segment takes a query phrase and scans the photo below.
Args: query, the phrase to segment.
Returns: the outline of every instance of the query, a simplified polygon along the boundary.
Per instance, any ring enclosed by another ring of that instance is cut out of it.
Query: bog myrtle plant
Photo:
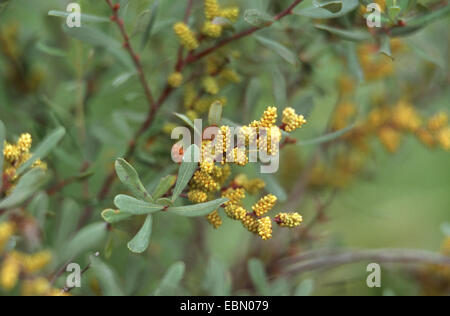
[[[342,249],[336,246],[345,243],[333,235],[318,234],[336,197],[377,176],[376,161],[391,158],[394,164],[410,149],[422,152],[434,151],[429,157],[448,157],[450,134],[446,88],[448,73],[446,49],[434,36],[447,31],[448,1],[376,0],[260,0],[256,1],[206,0],[165,1],[151,0],[41,1],[31,13],[26,0],[11,0],[0,3],[0,246],[0,293],[7,295],[201,295],[309,295],[328,291],[320,282],[304,278],[304,273],[361,261],[373,262],[382,272],[382,284],[368,287],[367,264],[354,273],[360,278],[363,291],[386,291],[388,269],[383,262],[416,263],[408,276],[421,294],[449,294],[448,223],[441,224],[445,239],[439,252],[405,249]],[[36,29],[43,37],[33,35]]]

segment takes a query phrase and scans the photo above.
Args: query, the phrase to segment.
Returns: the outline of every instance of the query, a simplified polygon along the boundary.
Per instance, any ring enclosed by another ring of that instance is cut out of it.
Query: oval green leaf
[[[139,231],[133,239],[127,245],[130,251],[134,253],[143,253],[148,247],[152,230],[152,215],[148,215],[143,225]]]
[[[124,195],[117,195],[114,200],[114,203],[122,212],[135,215],[146,215],[154,213],[163,209],[165,207],[163,206],[151,203],[136,199],[130,196]]]

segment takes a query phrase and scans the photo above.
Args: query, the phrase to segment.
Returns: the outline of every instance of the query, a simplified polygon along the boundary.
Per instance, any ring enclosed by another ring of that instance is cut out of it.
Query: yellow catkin
[[[279,226],[283,227],[292,228],[299,226],[302,223],[303,219],[301,215],[297,213],[280,213],[276,216],[275,220]]]
[[[174,30],[179,39],[181,44],[187,49],[190,50],[194,50],[198,48],[199,44],[194,34],[186,24],[182,22],[181,22],[174,24]]]
[[[398,149],[399,145],[400,145],[401,137],[400,133],[396,130],[390,127],[382,127],[378,132],[378,137],[383,146],[385,147],[387,151],[391,153],[395,153]]]
[[[393,124],[399,128],[407,131],[412,132],[416,131],[422,124],[421,119],[417,112],[412,105],[406,102],[400,101],[394,108],[392,112],[392,120]]]
[[[212,95],[214,95],[218,94],[219,90],[219,87],[217,82],[215,78],[210,76],[205,78],[204,79],[202,82],[203,89],[208,93]]]
[[[16,227],[14,223],[12,222],[7,221],[0,224],[0,253],[3,251],[6,245],[12,236],[15,232]]]
[[[173,72],[168,78],[168,82],[171,87],[176,88],[181,86],[183,82],[183,75],[179,72]]]
[[[200,169],[204,172],[210,174],[212,174],[214,167],[214,163],[210,161],[204,161],[200,163]]]
[[[211,20],[219,16],[220,12],[220,6],[217,0],[205,0],[204,5],[204,11],[206,19]]]
[[[242,220],[246,217],[247,213],[247,211],[241,206],[234,204],[230,204],[226,206],[225,207],[225,212],[228,217],[235,220]]]
[[[256,218],[249,214],[246,214],[242,219],[241,221],[243,226],[248,230],[253,233],[257,233],[258,231],[258,222]]]
[[[23,133],[25,134],[21,134],[17,142],[17,147],[23,152],[29,152],[30,149],[32,144],[32,138],[30,134],[28,133]]]
[[[10,144],[6,142],[5,142],[4,146],[3,153],[5,160],[12,164],[16,161],[18,161],[21,155],[21,153],[20,148],[19,148],[15,145]]]
[[[231,167],[228,165],[226,165],[222,168],[218,166],[216,166],[214,167],[212,175],[215,181],[221,186],[225,184],[225,183],[231,175]]]
[[[223,223],[221,218],[217,210],[207,215],[206,218],[211,225],[216,229],[220,227],[222,224]]]
[[[166,123],[163,127],[163,129],[162,129],[165,134],[171,135],[173,130],[174,129],[178,126],[177,125],[173,123]]]
[[[203,25],[202,31],[202,35],[203,34],[209,37],[216,38],[220,37],[222,33],[223,28],[221,25],[208,21]]]
[[[25,280],[22,285],[22,295],[25,296],[40,296],[48,294],[51,288],[49,283],[47,279],[43,278],[35,278],[37,279],[29,280]]]
[[[200,170],[195,172],[192,180],[196,187],[207,192],[212,192],[216,191],[219,187],[218,183],[215,182],[211,175],[208,174]]]
[[[50,251],[46,250],[45,250],[32,255],[27,255],[23,256],[22,264],[24,269],[27,273],[33,273],[38,271],[42,269],[50,263],[52,256]]]
[[[249,159],[246,154],[245,150],[240,149],[238,148],[234,148],[232,152],[234,163],[240,166],[245,166],[248,164],[249,160]]]
[[[262,216],[268,212],[275,206],[277,199],[277,197],[271,194],[269,194],[260,199],[256,204],[252,206],[252,209],[256,216],[260,217],[261,216]]]
[[[342,102],[337,105],[335,113],[333,117],[332,125],[332,129],[335,130],[339,130],[345,128],[349,125],[351,119],[355,116],[357,112],[355,104],[352,102],[351,102],[346,101]],[[286,113],[287,118],[288,117],[292,115],[291,113]],[[287,122],[290,119],[286,119]]]
[[[444,150],[450,151],[450,126],[447,127],[438,132],[437,136],[437,140],[438,140],[441,146]]]
[[[208,111],[213,101],[214,100],[210,97],[202,97],[196,101],[194,105],[194,109],[199,113],[204,113]]]
[[[263,180],[258,178],[249,180],[246,175],[242,174],[239,174],[235,179],[236,184],[243,187],[245,191],[252,195],[256,194],[265,188],[266,184]]]
[[[276,107],[268,107],[263,114],[263,115],[260,121],[259,122],[259,127],[264,127],[268,128],[271,127],[276,124],[277,118],[278,116]]]
[[[224,154],[228,154],[229,149],[231,152],[231,136],[232,138],[231,131],[229,127],[230,126],[221,126],[219,130],[219,132],[216,138],[215,146],[215,150],[216,154],[222,153]],[[220,161],[222,165],[226,163],[226,157]]]
[[[198,118],[198,114],[197,112],[193,110],[190,110],[186,112],[186,116],[192,121],[193,121]]]
[[[448,123],[448,115],[446,112],[442,111],[432,116],[428,121],[428,129],[433,132],[439,131],[441,129],[445,127]]]
[[[266,217],[259,219],[257,222],[258,227],[257,228],[258,235],[264,240],[267,240],[272,238],[272,222],[270,218],[271,217]]]
[[[297,115],[294,109],[289,107],[284,110],[283,113],[282,123],[285,125],[285,131],[288,132],[292,132],[299,128],[300,128],[305,124],[307,123],[303,115]]]
[[[184,103],[185,109],[189,110],[193,107],[194,103],[197,98],[197,93],[193,85],[191,84],[187,84],[184,89]]]
[[[225,68],[227,69],[222,70],[220,74],[220,77],[225,80],[229,82],[235,83],[239,83],[241,81],[241,77],[239,75],[235,70],[230,68]]]
[[[228,200],[230,201],[226,202],[226,205],[232,205],[230,204],[240,205],[243,199],[245,199],[245,191],[243,188],[239,188],[233,189],[235,188],[230,188],[223,192],[222,193],[222,197],[230,199]]]
[[[222,10],[219,12],[219,16],[223,17],[230,20],[232,22],[236,22],[238,18],[240,11],[238,7],[230,7],[232,8],[227,8]]]
[[[435,137],[434,136],[432,132],[425,128],[421,128],[416,131],[416,135],[420,142],[426,146],[430,148],[431,148],[435,147],[436,143]]]
[[[20,264],[14,256],[8,255],[4,260],[0,270],[0,283],[1,287],[7,291],[12,290],[16,285],[18,281],[20,272]]]

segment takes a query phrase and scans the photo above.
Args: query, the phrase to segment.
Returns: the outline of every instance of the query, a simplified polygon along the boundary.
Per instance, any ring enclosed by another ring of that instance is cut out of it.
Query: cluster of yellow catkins
[[[189,51],[193,51],[199,47],[201,42],[205,38],[217,38],[221,36],[224,28],[229,27],[229,22],[236,22],[239,15],[239,8],[235,7],[225,8],[223,10],[217,0],[204,0],[204,7],[205,22],[201,30],[202,37],[198,37],[194,31],[189,28],[184,22],[179,22],[175,24],[173,28],[181,45]],[[211,95],[215,95],[219,92],[220,82],[210,75],[221,77],[222,81],[237,82],[241,79],[233,69],[222,69],[218,72],[217,63],[213,66],[217,71],[210,71],[211,67],[207,66],[209,76],[204,77],[202,84],[204,91]],[[168,83],[171,87],[176,88],[180,87],[183,82],[183,75],[179,72],[175,72],[168,76]],[[209,63],[211,63],[212,58],[209,58]]]
[[[12,144],[5,141],[3,151],[4,160],[3,173],[3,178],[9,186],[9,192],[14,185],[13,184],[17,179],[16,173],[17,169],[24,163],[31,158],[32,155],[30,151],[32,143],[32,138],[30,134],[27,133],[20,135],[20,136],[15,144]],[[36,167],[41,168],[45,170],[47,167],[45,163],[38,159],[33,163],[32,168]]]
[[[240,166],[245,166],[249,160],[248,156],[250,148],[247,148],[252,138],[256,141],[257,149],[267,149],[267,154],[276,154],[282,135],[282,129],[292,131],[303,126],[306,122],[303,116],[296,114],[292,108],[287,108],[283,113],[283,123],[280,127],[276,126],[278,116],[276,107],[268,107],[261,119],[241,128],[238,135],[238,141],[245,145],[245,150],[241,146],[231,149],[231,129],[227,126],[218,127],[218,135],[222,136],[217,138],[214,142],[210,140],[203,140],[201,151],[202,160],[199,165],[199,169],[195,172],[190,182],[187,197],[192,203],[203,203],[215,199],[219,191],[222,197],[230,200],[223,205],[226,215],[231,219],[241,221],[244,227],[266,240],[272,238],[272,220],[266,215],[275,205],[277,198],[270,194],[263,197],[252,207],[252,212],[248,212],[244,207],[243,202],[247,194],[255,195],[261,192],[266,185],[262,179],[249,179],[243,174],[236,176],[230,184],[225,185],[231,174],[230,162]],[[296,213],[281,213],[273,220],[282,227],[292,228],[301,224],[301,216]],[[222,220],[217,209],[205,218],[216,228],[222,226]],[[262,135],[263,129],[269,129],[269,135]],[[217,158],[221,155],[220,164]]]
[[[14,250],[8,251],[7,244],[18,231],[16,224],[11,221],[0,222],[0,286],[3,290],[8,292],[14,290],[21,279],[24,279],[21,284],[22,294],[27,296],[36,295],[42,295],[57,296],[65,294],[61,290],[52,288],[48,280],[44,278],[35,275],[50,263],[52,256],[50,251],[45,250],[32,254],[27,254]]]
[[[224,27],[224,23],[216,18],[222,18],[227,19],[231,22],[236,22],[239,15],[239,8],[235,7],[221,9],[220,5],[217,0],[204,0],[204,11],[206,20],[203,26],[202,30],[202,34],[209,37],[216,38],[220,37],[222,33]]]
[[[441,111],[428,118],[420,113],[413,104],[403,99],[391,107],[380,102],[363,118],[356,122],[356,126],[339,140],[346,146],[336,153],[331,163],[318,162],[312,172],[309,186],[316,187],[330,186],[339,188],[344,187],[350,183],[356,174],[363,170],[368,155],[372,150],[371,138],[375,136],[389,153],[397,153],[405,134],[414,135],[418,140],[429,148],[439,147],[445,150],[450,151],[450,128],[448,115],[447,111]],[[337,106],[331,122],[331,128],[335,131],[341,130],[355,123],[357,115],[357,106],[349,97],[354,90],[354,82],[348,78],[340,78],[339,84],[342,100]]]

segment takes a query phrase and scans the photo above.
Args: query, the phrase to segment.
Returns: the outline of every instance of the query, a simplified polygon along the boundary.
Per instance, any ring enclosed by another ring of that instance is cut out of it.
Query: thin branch
[[[321,251],[316,251],[303,254],[299,256],[282,260],[281,264],[288,267],[282,271],[287,274],[298,274],[319,269],[332,268],[348,264],[364,261],[368,261],[380,263],[424,264],[450,265],[450,257],[429,251],[410,249],[378,249],[376,250],[343,250]]]
[[[200,59],[204,58],[204,57],[209,55],[219,49],[227,45],[232,42],[233,42],[250,35],[258,31],[267,27],[280,20],[286,16],[292,14],[292,10],[304,0],[295,0],[288,8],[281,12],[273,18],[274,22],[268,24],[260,27],[252,27],[236,34],[219,42],[214,46],[204,50],[196,54],[192,54],[188,56],[184,63],[186,65],[193,63]]]

